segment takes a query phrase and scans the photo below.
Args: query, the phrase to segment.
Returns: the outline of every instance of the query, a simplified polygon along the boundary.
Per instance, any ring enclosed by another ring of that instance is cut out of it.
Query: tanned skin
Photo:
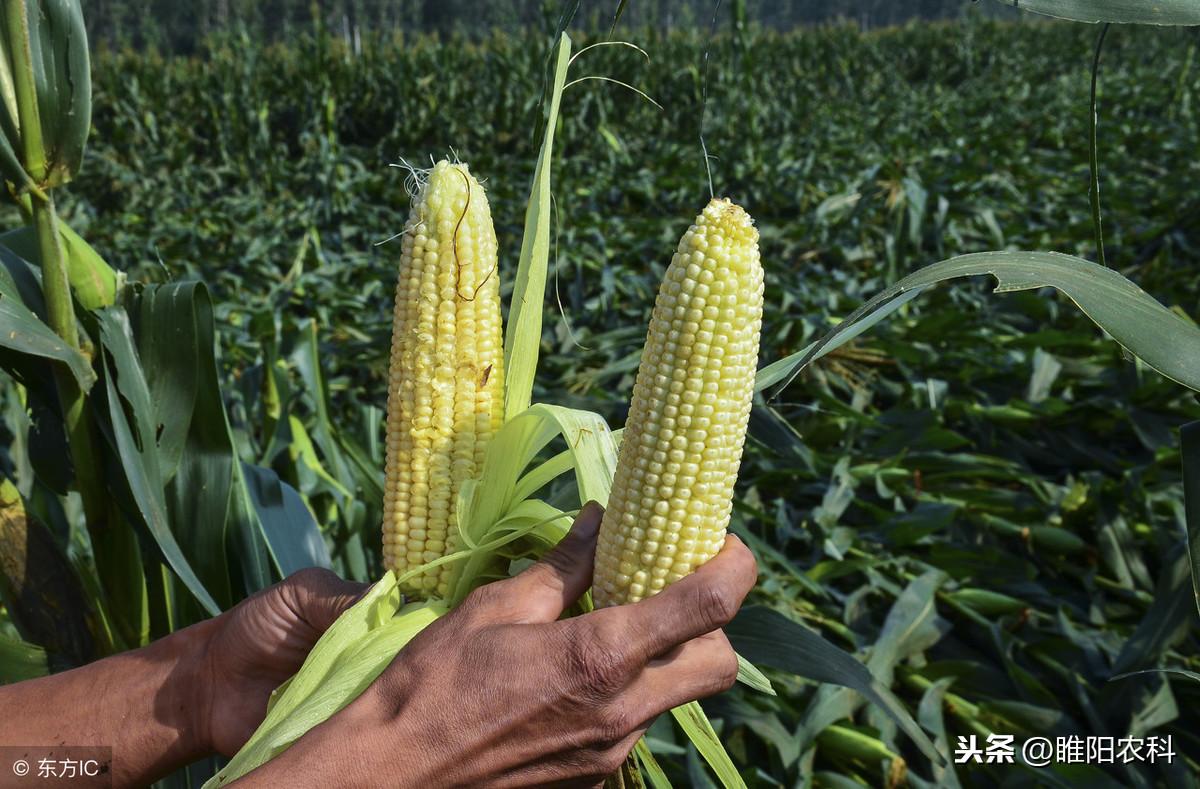
[[[757,578],[754,557],[736,537],[730,536],[720,554],[695,572],[648,600],[565,619],[559,618],[590,586],[601,507],[589,503],[557,549],[518,576],[477,589],[462,605],[421,632],[358,699],[299,739],[290,749],[234,784],[239,787],[452,787],[594,786],[618,769],[653,719],[673,707],[726,690],[736,681],[738,659],[720,629],[731,620]],[[297,669],[321,633],[365,588],[311,569],[295,575],[216,618],[181,631],[147,647],[57,675],[0,688],[0,709],[21,710],[21,714],[0,716],[0,743],[112,745],[114,786],[141,786],[210,753],[234,754],[262,720],[270,692]]]

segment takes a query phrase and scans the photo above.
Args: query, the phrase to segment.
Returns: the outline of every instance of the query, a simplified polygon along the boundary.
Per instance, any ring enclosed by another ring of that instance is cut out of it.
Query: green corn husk
[[[1023,601],[1005,594],[981,588],[967,587],[948,593],[948,597],[954,602],[970,608],[983,616],[998,616],[1016,613],[1026,609],[1028,605]]]
[[[90,311],[115,304],[117,291],[123,286],[124,275],[111,267],[94,248],[65,223],[60,221],[58,226],[70,284],[76,298],[82,307]],[[0,244],[22,258],[41,267],[41,256],[35,229],[29,225],[0,234]]]
[[[389,572],[358,602],[344,613],[319,640],[298,673],[278,688],[272,695],[264,722],[225,768],[203,785],[207,789],[223,786],[243,776],[283,752],[305,733],[345,707],[379,676],[403,646],[428,625],[446,612],[446,605],[436,601],[404,605],[394,574]]]
[[[879,764],[881,772],[878,778],[887,789],[892,789],[903,784],[907,775],[907,764],[903,757],[893,751],[885,744],[876,738],[854,728],[836,724],[828,727],[816,738],[822,752],[836,759],[846,760],[870,767]]]
[[[1075,555],[1086,552],[1089,546],[1082,538],[1075,534],[1062,528],[1050,526],[1035,526],[1029,528],[1029,534],[1035,549],[1052,553],[1067,555]]]

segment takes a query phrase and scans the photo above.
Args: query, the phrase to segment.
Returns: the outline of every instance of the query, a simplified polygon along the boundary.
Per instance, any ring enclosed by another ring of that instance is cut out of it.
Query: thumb
[[[510,601],[521,622],[551,622],[558,618],[566,608],[579,599],[591,585],[596,541],[604,510],[597,502],[587,502],[576,518],[571,529],[556,547],[535,564],[511,579],[495,584],[503,598]]]
[[[331,571],[323,568],[306,568],[288,577],[283,584],[284,599],[298,617],[320,632],[324,632],[344,611],[355,603],[369,588],[371,584],[349,581],[341,578]]]

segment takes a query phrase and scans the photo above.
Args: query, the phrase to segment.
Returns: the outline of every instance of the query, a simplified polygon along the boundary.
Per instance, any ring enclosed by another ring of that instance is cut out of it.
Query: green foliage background
[[[1058,786],[1192,786],[1200,752],[1199,684],[1182,676],[1146,675],[1109,683],[1115,673],[1166,666],[1198,671],[1196,613],[1186,566],[1178,426],[1200,416],[1196,396],[1131,363],[1068,303],[1046,291],[991,297],[979,283],[937,289],[755,410],[733,527],[756,547],[763,574],[754,600],[863,657],[927,728],[952,743],[958,734],[1077,735],[1173,734],[1178,757],[1173,769],[1065,767],[1026,774]],[[958,253],[1007,247],[1093,254],[1087,191],[1087,93],[1096,28],[1056,23],[1009,25],[972,19],[864,34],[847,26],[717,37],[639,28],[627,33],[651,58],[617,47],[586,52],[571,75],[606,74],[633,83],[664,105],[662,111],[615,85],[586,81],[566,91],[554,178],[556,235],[537,398],[596,409],[621,425],[653,295],[674,243],[709,195],[698,135],[702,114],[716,192],[736,199],[757,218],[768,275],[763,364],[803,347],[886,284],[923,265]],[[408,204],[399,156],[417,163],[454,152],[486,179],[510,285],[538,136],[549,37],[532,32],[478,38],[367,35],[357,44],[319,33],[268,46],[246,33],[211,37],[193,57],[104,50],[95,59],[95,128],[84,169],[60,204],[63,216],[114,265],[146,281],[205,280],[213,293],[228,406],[243,459],[272,467],[299,490],[323,529],[337,570],[360,579],[377,574],[381,422],[397,244],[382,243],[402,227]],[[1114,27],[1106,46],[1101,87],[1101,168],[1109,262],[1181,315],[1200,316],[1200,211],[1194,32]],[[752,785],[887,783],[895,766],[848,746],[846,732],[862,731],[908,759],[914,786],[956,780],[919,757],[890,721],[848,691],[774,674],[779,699],[738,691],[707,704]],[[660,727],[654,745],[675,777],[700,784],[699,761]],[[1023,774],[1015,768],[956,768],[962,785],[987,787]]]

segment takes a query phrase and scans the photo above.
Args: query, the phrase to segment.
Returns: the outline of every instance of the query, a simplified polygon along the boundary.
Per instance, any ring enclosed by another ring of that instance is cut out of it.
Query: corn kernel
[[[385,544],[405,547],[384,552],[386,566],[400,574],[458,549],[459,539],[454,507],[461,483],[480,473],[486,444],[502,422],[503,356],[496,239],[485,191],[464,165],[443,160],[435,165],[413,203],[403,238],[395,298],[389,372],[383,529]],[[406,581],[410,590],[446,596],[454,566],[443,565]]]
[[[748,214],[727,200],[712,200],[682,238],[659,291],[639,371],[608,507],[601,528],[597,550],[593,594],[597,607],[633,602],[655,593],[713,557],[723,543],[752,400],[761,326],[763,283],[757,233]]]

